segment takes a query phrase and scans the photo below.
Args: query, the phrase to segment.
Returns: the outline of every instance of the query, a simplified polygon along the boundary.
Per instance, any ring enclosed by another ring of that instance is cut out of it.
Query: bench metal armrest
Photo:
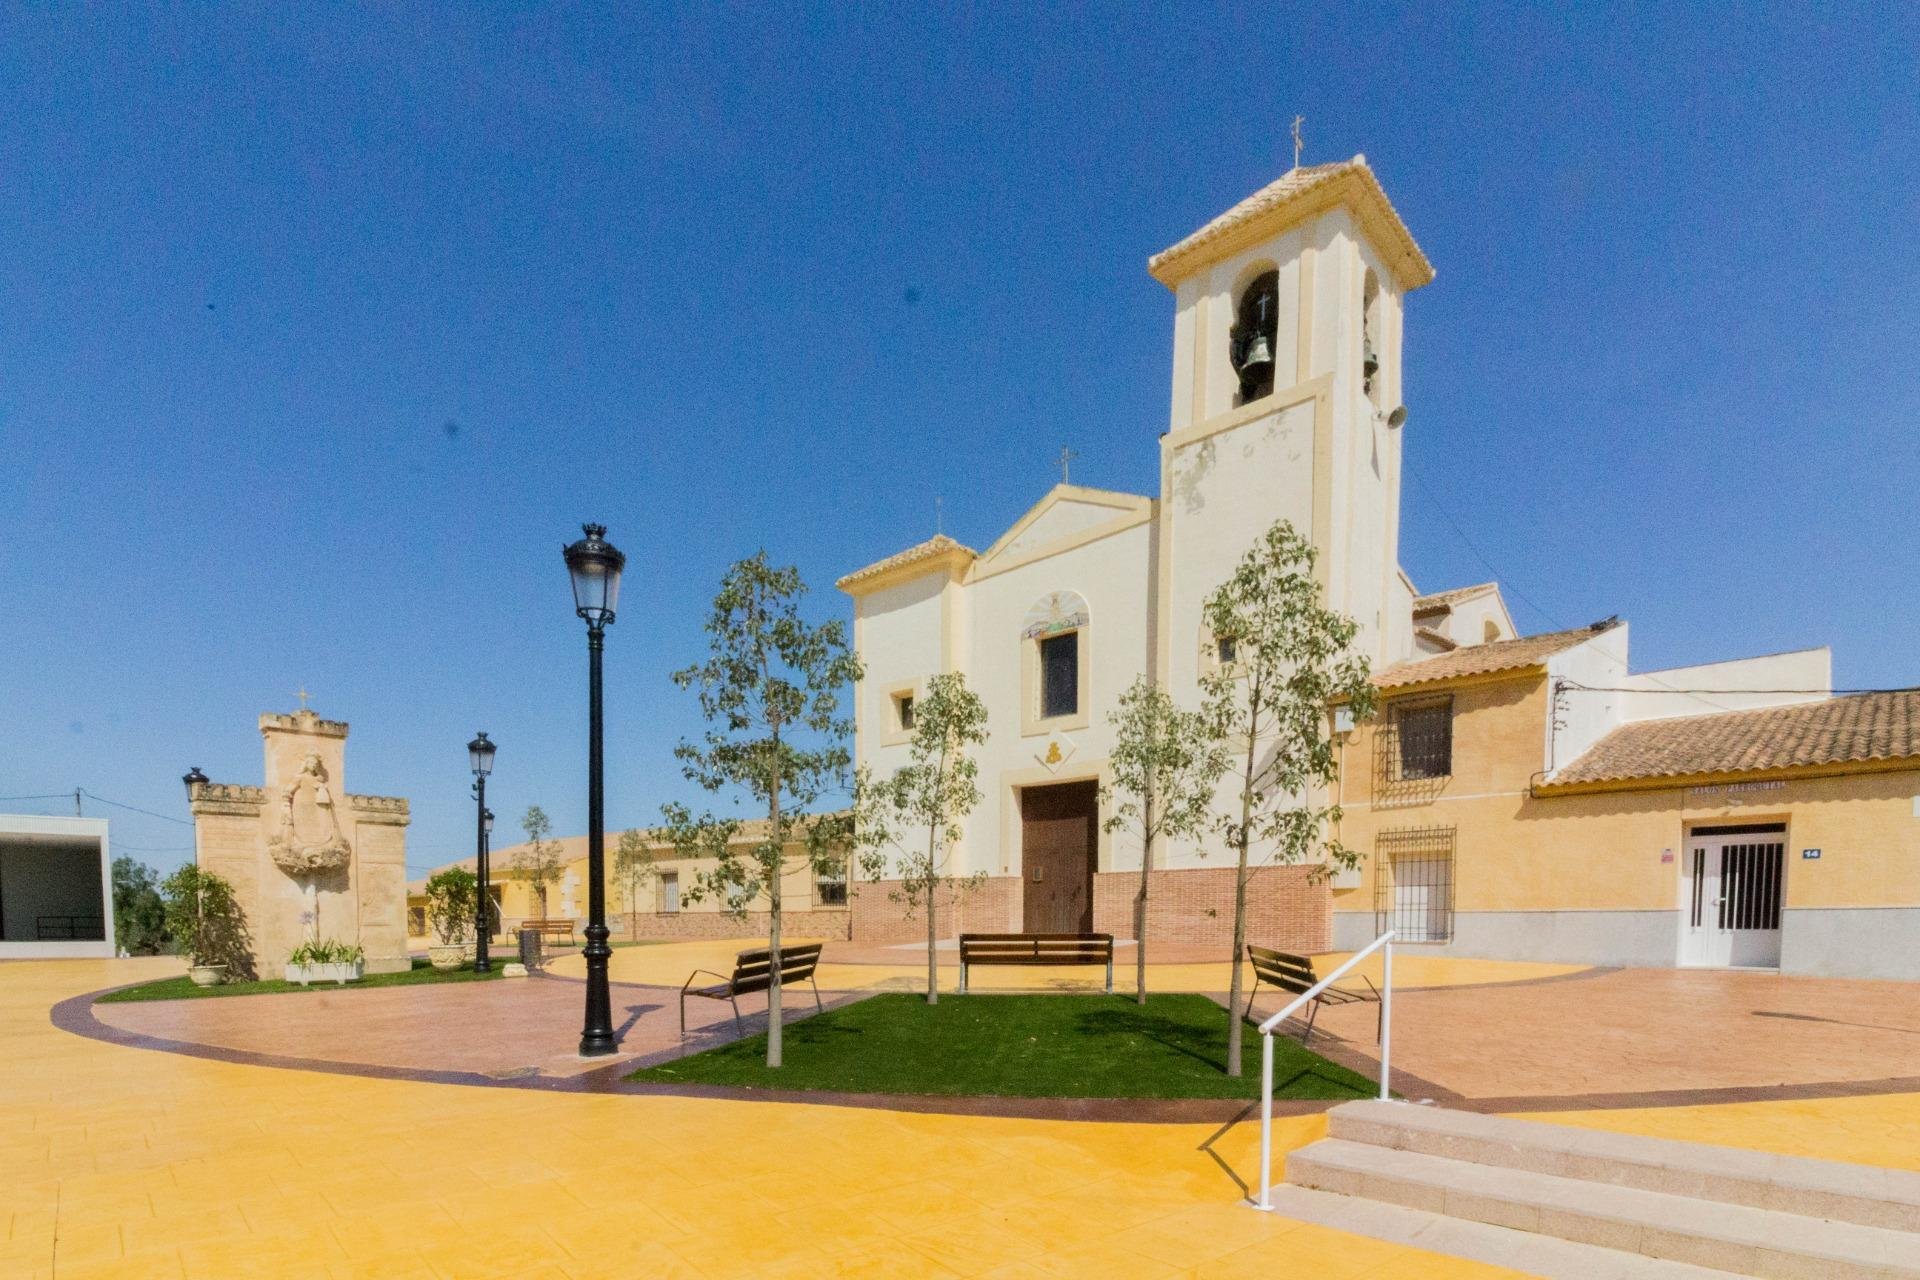
[[[693,981],[702,974],[720,979],[730,990],[733,984],[732,977],[725,975],[721,975],[713,971],[702,969],[695,969],[683,985],[682,991],[683,995],[689,990]]]

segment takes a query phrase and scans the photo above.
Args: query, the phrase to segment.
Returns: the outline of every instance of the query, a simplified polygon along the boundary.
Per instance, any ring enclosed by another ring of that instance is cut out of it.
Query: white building
[[[1107,717],[1124,687],[1147,670],[1189,706],[1215,650],[1201,623],[1201,603],[1256,539],[1282,517],[1313,541],[1330,601],[1362,625],[1358,645],[1378,665],[1413,654],[1412,587],[1398,570],[1402,310],[1405,296],[1434,274],[1361,156],[1346,162],[1294,170],[1152,260],[1149,271],[1175,293],[1170,430],[1160,438],[1160,492],[1152,497],[1059,484],[983,554],[940,536],[847,576],[838,584],[854,598],[856,645],[867,667],[857,706],[858,758],[883,774],[904,763],[910,701],[933,672],[961,671],[987,704],[991,739],[980,753],[984,798],[968,825],[959,867],[993,877],[966,917],[969,926],[1036,930],[1121,929],[1132,890],[1117,873],[1139,870],[1139,848],[1099,832],[1097,794],[1111,743]],[[1233,877],[1221,851],[1175,846],[1163,864],[1179,879],[1162,898],[1186,932],[1212,937]],[[1325,896],[1295,869],[1264,876],[1255,931],[1324,933]]]
[[[0,958],[110,957],[115,954],[108,822],[104,819],[0,814]]]

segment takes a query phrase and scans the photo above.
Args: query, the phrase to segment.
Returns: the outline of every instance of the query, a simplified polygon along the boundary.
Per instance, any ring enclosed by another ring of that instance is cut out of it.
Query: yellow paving
[[[104,1044],[53,1029],[46,1011],[67,995],[178,970],[177,960],[15,962],[0,969],[0,1277],[248,1277],[410,1280],[558,1280],[569,1277],[1273,1277],[1482,1277],[1511,1273],[1256,1213],[1240,1204],[1240,1181],[1252,1177],[1258,1130],[1242,1124],[1211,1142],[1212,1126],[1096,1124],[912,1115],[884,1111],[669,1098],[576,1096],[391,1081],[226,1064]],[[1282,1121],[1280,1150],[1315,1139],[1321,1120]],[[275,997],[257,998],[260,1014],[270,1017]]]
[[[1534,1114],[1527,1118],[1598,1129],[1745,1148],[1777,1153],[1920,1171],[1920,1093],[1867,1097],[1771,1101],[1703,1106]]]
[[[697,941],[615,949],[609,972],[615,981],[679,987],[696,968],[728,973],[738,950],[764,944],[764,937]],[[1403,989],[1530,980],[1582,972],[1586,966],[1425,956],[1395,955],[1394,984]],[[794,938],[790,944],[824,941],[829,945],[815,979],[822,990],[924,990],[925,981],[924,952],[916,963],[910,951],[900,965],[832,963],[832,939]],[[1093,967],[980,968],[971,975],[976,991],[1090,989],[1104,982],[1104,972]],[[1148,985],[1154,991],[1227,991],[1230,980],[1230,965],[1224,960],[1215,963],[1149,964]],[[584,974],[584,961],[576,951],[553,960],[552,972],[576,977]],[[1123,951],[1116,959],[1115,987],[1130,988],[1134,973],[1130,955]],[[1352,972],[1382,981],[1381,960],[1376,952]],[[1342,952],[1315,958],[1320,973],[1329,973],[1348,956]],[[958,972],[949,966],[942,971],[943,990],[954,989]]]

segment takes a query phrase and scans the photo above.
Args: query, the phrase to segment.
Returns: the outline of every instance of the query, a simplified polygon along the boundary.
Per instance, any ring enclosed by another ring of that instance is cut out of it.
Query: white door
[[[1682,869],[1682,965],[1709,967],[1778,967],[1781,947],[1780,918],[1784,884],[1784,831],[1778,828],[1695,831],[1688,839]]]

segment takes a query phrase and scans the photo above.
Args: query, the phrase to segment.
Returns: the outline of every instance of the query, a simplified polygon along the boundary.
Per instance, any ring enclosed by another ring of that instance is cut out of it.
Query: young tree
[[[1142,848],[1140,877],[1134,901],[1137,1002],[1146,1004],[1147,904],[1156,843],[1164,838],[1190,838],[1206,827],[1218,781],[1231,761],[1220,736],[1228,706],[1218,691],[1212,691],[1202,708],[1193,712],[1178,707],[1170,695],[1143,674],[1122,693],[1113,723],[1114,741],[1109,757],[1112,781],[1102,786],[1102,799],[1111,812],[1104,825],[1109,834],[1127,830],[1139,836]]]
[[[652,876],[655,858],[641,831],[631,828],[621,833],[613,860],[613,875],[624,891],[628,906],[629,922],[629,939],[637,938],[637,921],[640,891]]]
[[[528,841],[513,854],[512,866],[515,876],[528,882],[538,901],[540,918],[548,918],[548,889],[560,881],[564,870],[560,861],[561,843],[547,838],[551,835],[551,821],[538,805],[531,805],[520,821]]]
[[[863,770],[855,786],[855,838],[861,851],[861,868],[872,880],[884,879],[890,867],[897,871],[902,887],[891,897],[906,904],[908,914],[923,908],[927,927],[927,1003],[937,1003],[937,895],[944,885],[954,903],[984,882],[984,872],[960,878],[948,872],[952,850],[962,837],[964,820],[980,800],[977,763],[968,752],[987,741],[987,711],[980,697],[968,688],[963,674],[952,672],[933,676],[914,704],[909,763],[887,780],[875,780]]]
[[[476,874],[462,867],[445,868],[429,877],[425,885],[428,922],[442,945],[449,945],[467,942],[467,930],[475,922],[478,882]]]
[[[164,953],[169,943],[164,903],[158,889],[158,879],[154,869],[125,855],[113,859],[111,871],[115,925],[114,935],[121,950],[128,955],[155,955]]]
[[[166,878],[160,887],[169,935],[195,966],[225,966],[228,980],[253,978],[254,970],[249,929],[230,883],[218,874],[202,870],[196,863],[186,863]]]
[[[1263,865],[1294,865],[1324,855],[1328,864],[1352,868],[1359,857],[1323,833],[1340,815],[1339,807],[1323,803],[1327,787],[1337,773],[1331,704],[1343,700],[1358,720],[1371,716],[1375,697],[1366,659],[1348,650],[1358,628],[1352,620],[1327,607],[1313,575],[1314,549],[1284,520],[1273,525],[1203,605],[1203,618],[1214,636],[1233,641],[1233,658],[1205,678],[1207,696],[1222,699],[1238,785],[1226,811],[1215,814],[1215,827],[1237,857],[1227,1069],[1236,1078],[1242,1071],[1242,1017],[1240,1009],[1247,897],[1254,848],[1261,850]]]
[[[807,590],[796,568],[771,566],[764,549],[726,570],[706,625],[710,648],[707,660],[673,674],[676,685],[695,689],[708,727],[701,743],[684,741],[675,749],[686,777],[708,791],[744,797],[766,813],[765,829],[746,840],[739,819],[694,814],[682,803],[663,806],[667,833],[681,857],[712,857],[714,868],[697,876],[687,895],[689,901],[712,895],[739,915],[763,895],[768,904],[771,971],[767,1065],[777,1069],[782,1063],[782,999],[778,958],[782,937],[782,879],[790,870],[838,868],[849,822],[845,814],[812,812],[825,796],[843,785],[851,759],[847,741],[851,726],[842,713],[842,690],[860,676],[860,662],[848,647],[844,624],[836,619],[814,626],[801,617],[799,606]]]

